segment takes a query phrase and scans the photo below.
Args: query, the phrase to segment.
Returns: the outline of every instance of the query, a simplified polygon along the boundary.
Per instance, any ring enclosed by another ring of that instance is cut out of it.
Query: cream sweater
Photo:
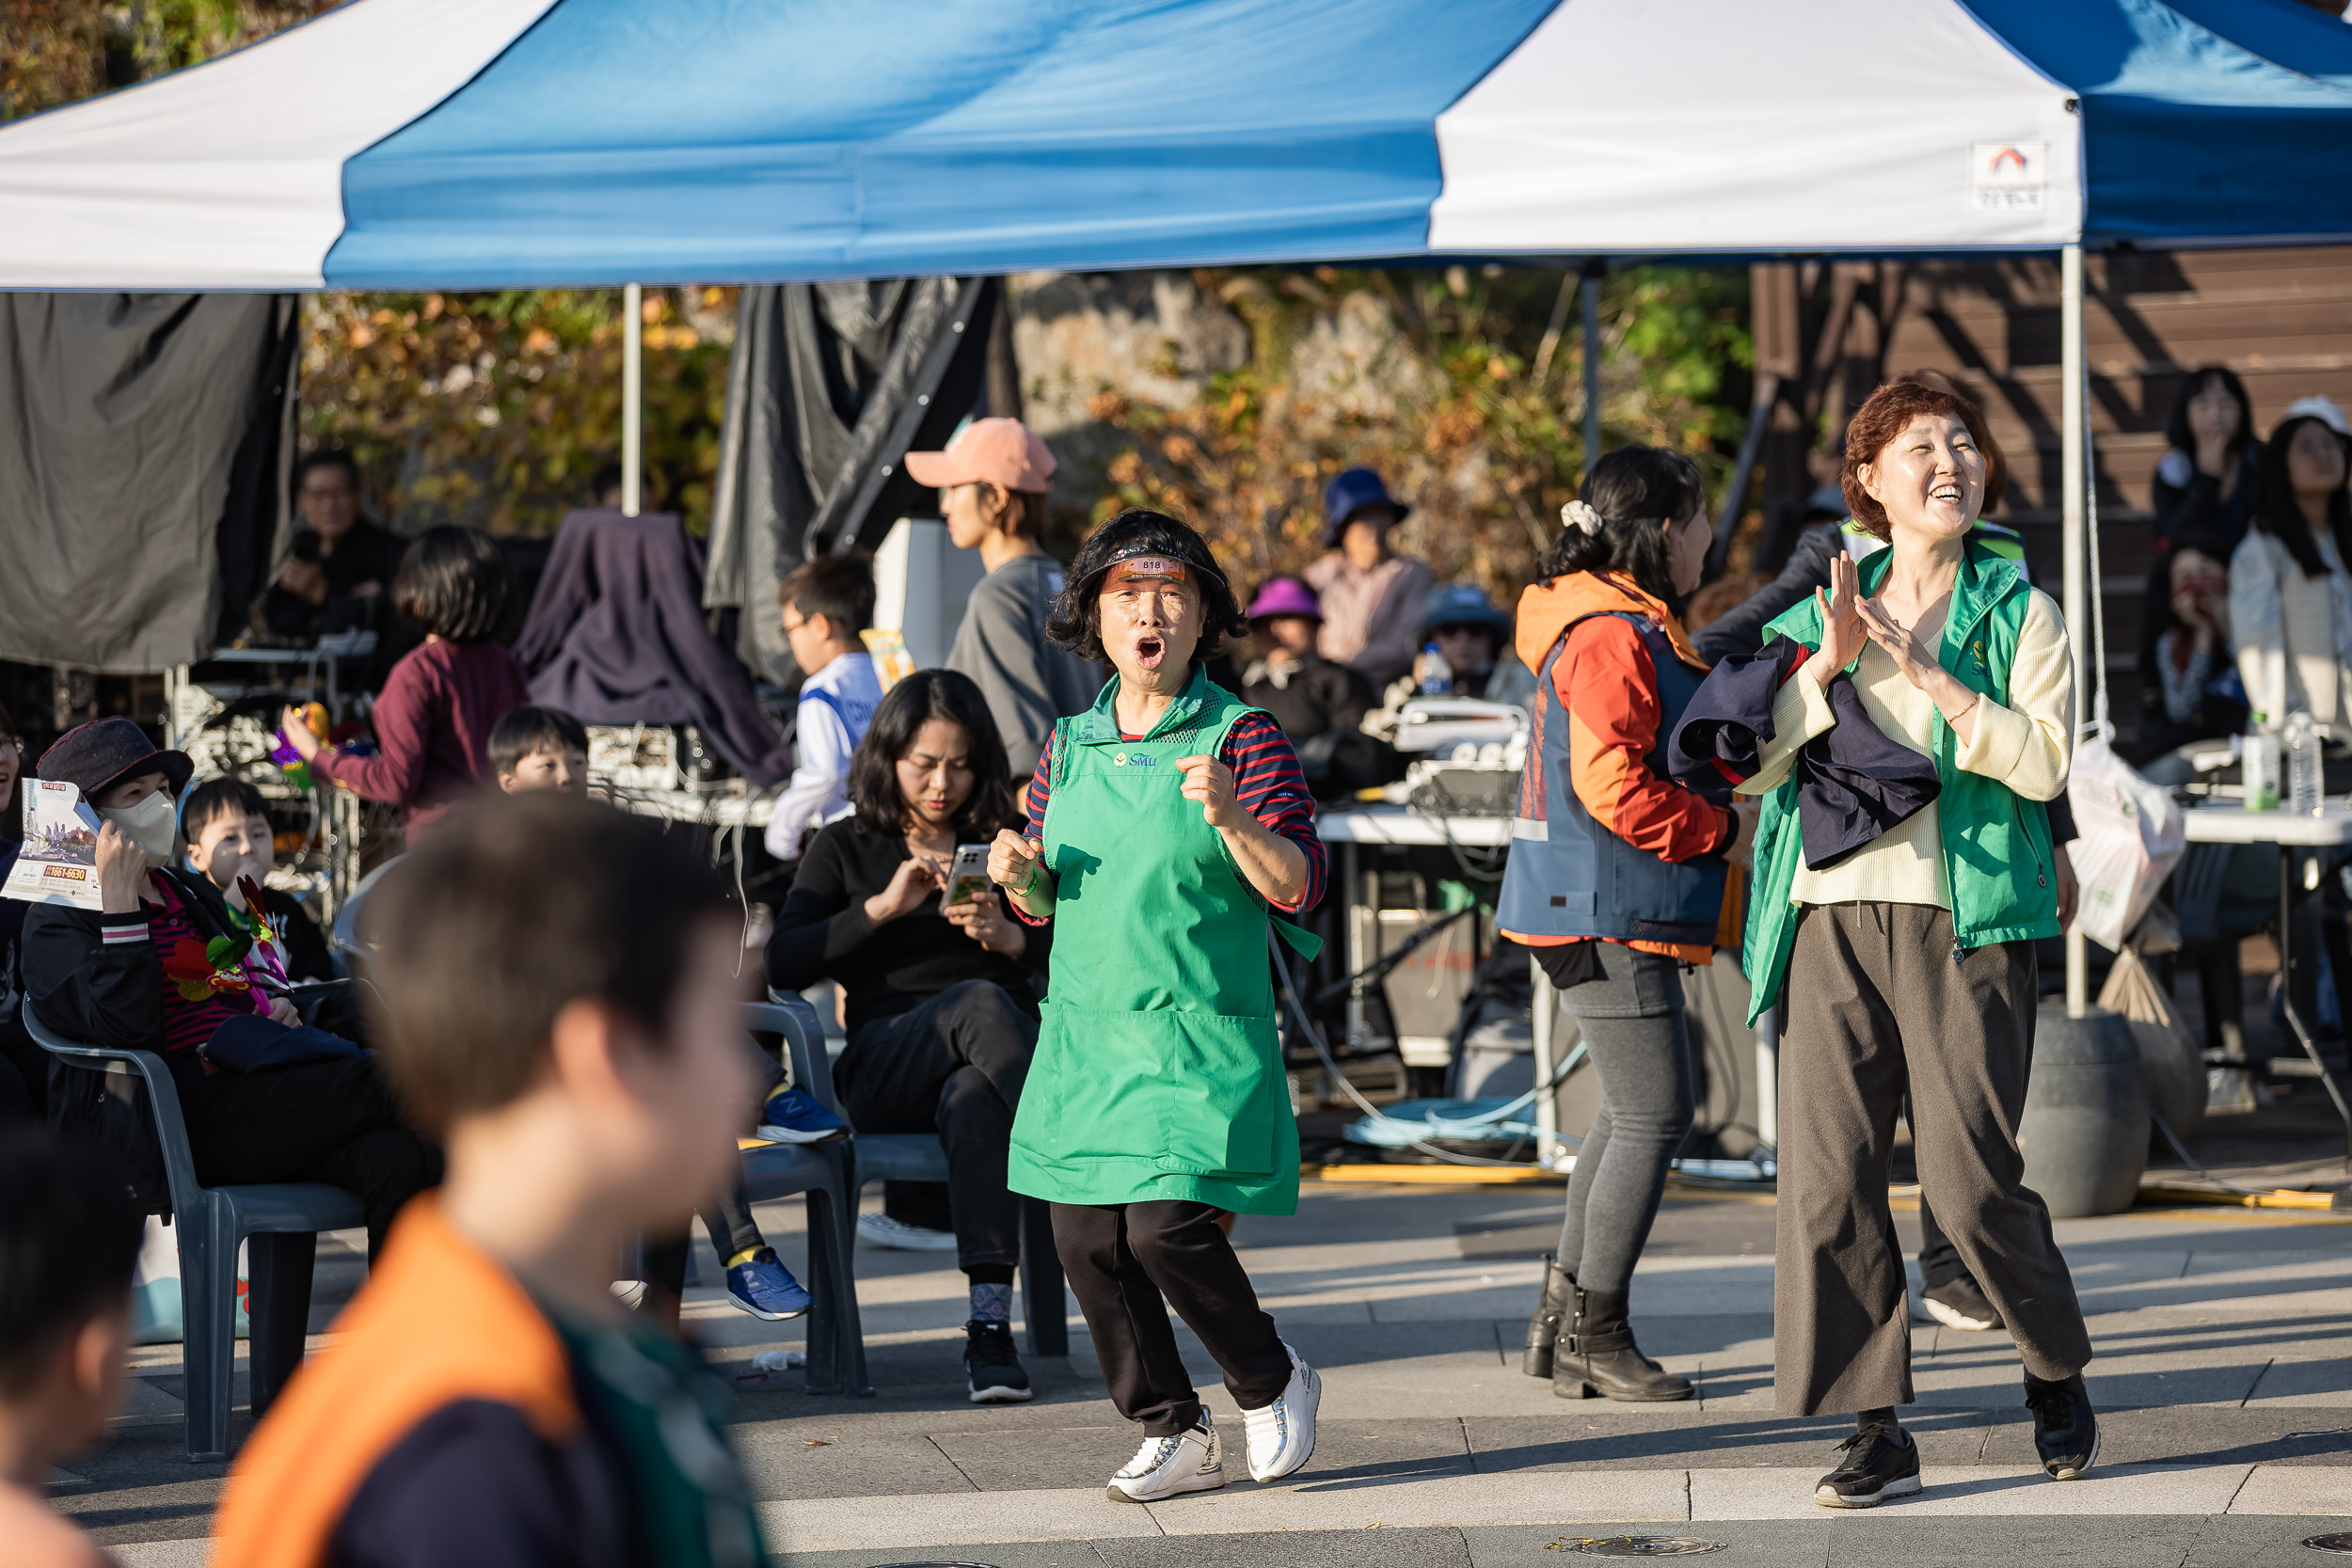
[[[2023,798],[2047,801],[2063,790],[2071,760],[2072,669],[2069,646],[2055,602],[2033,590],[2010,669],[2007,706],[1984,697],[1977,708],[1972,740],[1955,752],[1958,768],[2000,782]],[[1812,871],[1800,861],[1791,888],[1791,901],[1802,905],[1868,901],[1950,907],[1936,805],[1931,802],[1899,827],[1824,871]],[[1875,642],[1866,642],[1852,676],[1864,711],[1883,734],[1923,754],[1931,755],[1935,705]],[[1773,708],[1774,738],[1760,749],[1758,771],[1740,790],[1752,796],[1769,793],[1787,779],[1803,746],[1833,726],[1835,717],[1824,693],[1802,669],[1778,690]]]

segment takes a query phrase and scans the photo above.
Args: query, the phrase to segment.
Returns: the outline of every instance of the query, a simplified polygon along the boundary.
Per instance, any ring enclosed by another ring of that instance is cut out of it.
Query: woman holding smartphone
[[[1232,1215],[1295,1212],[1299,1152],[1276,1029],[1270,935],[1311,952],[1317,944],[1283,919],[1317,901],[1327,866],[1303,771],[1275,721],[1208,680],[1205,662],[1248,623],[1204,540],[1181,521],[1133,510],[1109,521],[1080,547],[1047,630],[1056,642],[1117,672],[1089,712],[1057,721],[1029,786],[1027,832],[999,834],[989,868],[1025,919],[1060,927],[1036,1069],[1014,1132],[1010,1177],[1017,1190],[1050,1201],[1058,1254],[1087,1320],[1115,1407],[1145,1429],[1142,1448],[1108,1484],[1112,1500],[1141,1502],[1222,1486],[1229,1475],[1220,1440],[1184,1367],[1163,1300],[1197,1333],[1243,1416],[1248,1474],[1263,1483],[1295,1472],[1312,1454],[1320,1382],[1263,1309],[1227,1233]]]
[[[960,846],[983,846],[1014,817],[1006,752],[977,684],[956,671],[920,670],[890,689],[851,760],[849,791],[853,814],[824,828],[808,846],[766,951],[770,985],[793,991],[829,978],[842,987],[849,1046],[834,1070],[845,1111],[860,1132],[937,1132],[948,1156],[950,1214],[970,1297],[965,1357],[973,1402],[1022,1402],[1033,1394],[1010,1335],[1010,1296],[1020,1248],[1020,1200],[1006,1184],[1012,1121],[1038,1039],[1038,983],[1047,968],[1051,931],[1009,920],[997,895],[984,889],[974,901],[943,907],[941,899]]]

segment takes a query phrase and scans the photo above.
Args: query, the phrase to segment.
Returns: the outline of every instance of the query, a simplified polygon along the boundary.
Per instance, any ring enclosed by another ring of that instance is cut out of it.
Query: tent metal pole
[[[2074,668],[2073,721],[2079,736],[2094,675],[2091,660],[2104,655],[2091,645],[2092,617],[2089,614],[2089,594],[2100,591],[2098,585],[2087,582],[2086,489],[2086,403],[2082,249],[2078,244],[2066,245],[2061,252],[2061,530],[2063,559],[2063,612],[2069,634]],[[2069,1017],[2081,1018],[2088,1012],[2086,940],[2077,927],[2066,934],[2066,1002]]]
[[[642,496],[643,285],[630,282],[624,287],[624,345],[622,411],[622,513],[631,517],[640,515]]]
[[[1582,275],[1583,348],[1582,376],[1584,398],[1583,436],[1584,469],[1588,475],[1601,453],[1603,439],[1600,414],[1600,369],[1602,338],[1600,325],[1600,283],[1606,265],[1597,258],[1587,261]]]

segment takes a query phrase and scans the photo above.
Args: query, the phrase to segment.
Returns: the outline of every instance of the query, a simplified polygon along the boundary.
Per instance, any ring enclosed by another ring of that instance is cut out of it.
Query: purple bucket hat
[[[1280,616],[1295,616],[1322,620],[1317,596],[1311,588],[1297,578],[1285,576],[1273,578],[1262,587],[1248,608],[1247,615],[1251,621]]]

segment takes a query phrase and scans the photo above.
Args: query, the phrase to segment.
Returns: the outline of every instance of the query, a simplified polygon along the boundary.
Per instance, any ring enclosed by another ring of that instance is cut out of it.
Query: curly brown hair
[[[1891,526],[1883,508],[1864,488],[1858,471],[1866,464],[1874,464],[1888,446],[1919,416],[1948,415],[1960,418],[1990,467],[1992,449],[1982,411],[1967,397],[1905,378],[1883,384],[1859,407],[1847,426],[1841,486],[1844,499],[1853,518],[1872,536],[1883,541],[1891,537]]]

